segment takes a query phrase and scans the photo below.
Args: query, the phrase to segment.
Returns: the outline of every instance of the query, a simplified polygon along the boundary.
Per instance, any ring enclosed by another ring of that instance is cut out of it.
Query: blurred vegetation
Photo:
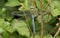
[[[42,10],[40,0],[34,0],[36,1],[32,0],[0,0],[0,38],[33,38],[32,34],[33,34],[32,20],[32,17],[30,16],[34,15],[35,28],[36,34],[35,33],[35,38],[40,38],[40,30],[41,32],[40,28],[41,30],[40,26],[41,12],[41,8]],[[49,5],[49,1],[47,0],[43,0],[42,3],[44,7],[44,9],[43,13],[44,11],[43,15],[44,29],[44,37],[42,38],[52,38],[55,34],[57,31],[59,27],[60,26],[55,24],[59,23],[59,20],[56,18],[60,18],[60,3],[59,5],[60,1],[60,0],[52,0],[52,1]],[[57,38],[60,38],[60,35],[58,35]],[[50,9],[51,7],[51,11]]]

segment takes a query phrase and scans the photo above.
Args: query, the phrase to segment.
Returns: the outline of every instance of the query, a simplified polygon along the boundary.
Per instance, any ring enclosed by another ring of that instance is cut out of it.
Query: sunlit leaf
[[[58,1],[53,1],[52,5],[51,3],[52,7],[51,5],[52,9],[52,14],[54,17],[60,15],[60,3],[59,5],[60,2]]]
[[[9,26],[7,26],[7,30],[8,32],[13,33],[15,30],[13,27]]]
[[[13,28],[17,30],[20,35],[21,33],[21,35],[29,37],[30,33],[26,23],[22,20],[19,20],[15,19],[11,22],[13,23],[11,24]]]
[[[29,10],[29,0],[25,0],[24,4],[25,10]]]
[[[17,8],[19,9],[17,10],[24,11],[25,8],[23,3],[20,3],[21,7]]]
[[[26,27],[19,27],[21,28],[17,28],[18,33],[24,36],[29,37],[30,35],[29,29]]]
[[[54,9],[52,12],[53,17],[54,16],[56,16],[60,15],[60,10],[58,9]]]
[[[4,5],[11,7],[12,7],[20,5],[19,1],[17,0],[8,0],[8,2]]]
[[[24,0],[24,3],[20,3],[21,7],[18,9],[21,11],[29,10],[30,8],[29,0]]]
[[[36,0],[36,5],[38,10],[39,10],[40,12],[41,8],[40,0]]]
[[[16,28],[23,27],[27,27],[27,24],[22,20],[20,20],[14,19],[11,24],[13,28],[18,29]]]
[[[2,27],[4,22],[4,18],[0,18],[0,27]]]
[[[0,26],[0,33],[3,33],[3,30]]]
[[[12,33],[16,30],[11,27],[9,22],[4,22],[4,24],[3,29],[8,31],[8,32]]]

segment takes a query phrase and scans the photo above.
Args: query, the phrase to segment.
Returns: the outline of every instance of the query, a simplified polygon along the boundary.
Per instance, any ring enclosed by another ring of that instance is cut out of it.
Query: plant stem
[[[43,18],[44,8],[42,7],[44,7],[42,3],[43,0],[40,0],[41,6],[41,15],[40,24],[41,30],[40,34],[40,38],[43,38],[43,29],[44,31],[43,26]]]
[[[51,5],[52,1],[50,0],[48,0],[48,3],[50,7],[49,10],[48,14],[48,18],[46,19],[49,19],[49,15],[51,14],[51,7],[52,9]],[[48,23],[48,20],[47,21]]]
[[[54,36],[54,38],[57,38],[55,37],[59,34],[60,30],[60,26],[58,29],[58,30]],[[59,26],[60,25],[60,18],[58,18],[59,22]]]
[[[54,36],[54,38],[56,38],[57,34],[58,35],[60,31],[59,28],[60,28],[59,26],[58,30]]]
[[[40,21],[42,22],[40,22],[41,28],[41,33],[40,38],[43,38],[43,22],[42,17]]]

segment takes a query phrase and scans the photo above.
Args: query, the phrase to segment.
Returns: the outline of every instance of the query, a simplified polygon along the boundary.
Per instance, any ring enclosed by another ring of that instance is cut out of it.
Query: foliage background
[[[40,26],[41,12],[41,8],[42,10],[40,0],[35,0],[35,3],[34,0],[0,0],[0,38],[33,38],[32,34],[34,34],[30,32],[33,32],[32,23],[32,17],[30,16],[34,15],[35,26],[36,30],[35,28],[36,31],[35,38],[40,38],[40,30],[41,32],[40,28],[41,30]],[[49,0],[43,0],[42,3],[44,12],[43,10],[43,16],[44,30],[44,38],[53,38],[51,37],[55,35],[54,34],[58,31],[57,30],[59,27],[59,25],[55,25],[60,22],[58,21],[57,16],[59,19],[60,15],[60,3],[59,5],[60,1],[60,0],[52,0],[50,4]],[[60,38],[58,34],[57,38]],[[30,9],[33,8],[32,10]]]

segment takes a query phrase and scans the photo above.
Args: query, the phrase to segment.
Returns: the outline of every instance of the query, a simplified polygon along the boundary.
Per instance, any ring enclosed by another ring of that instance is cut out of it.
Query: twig
[[[54,38],[57,38],[55,37],[59,34],[60,30],[60,26],[58,29],[58,30],[54,36]],[[60,18],[58,18],[59,22],[59,26],[60,25]]]
[[[60,30],[60,26],[59,28],[55,35],[54,34],[54,38],[57,38],[55,37],[59,34]]]
[[[40,0],[41,6],[41,15],[40,24],[41,30],[40,34],[40,38],[43,38],[43,29],[44,31],[43,26],[43,18],[44,8],[42,7],[44,7],[42,3],[44,1]]]

